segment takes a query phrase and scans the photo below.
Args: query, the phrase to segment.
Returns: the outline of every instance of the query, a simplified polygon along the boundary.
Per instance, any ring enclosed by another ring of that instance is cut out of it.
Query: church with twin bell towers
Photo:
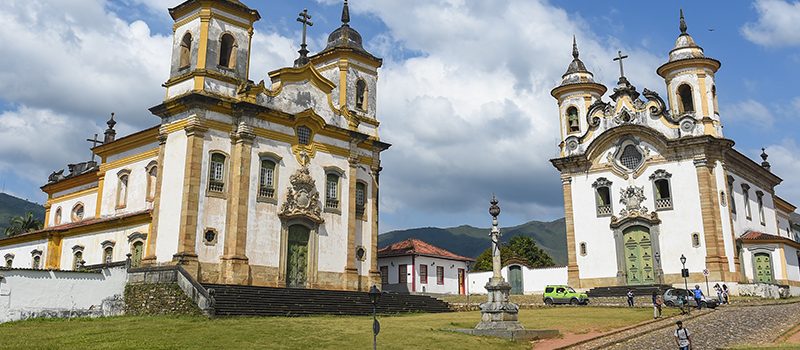
[[[645,88],[640,93],[624,73],[622,60],[628,58],[619,52],[620,75],[618,82],[606,99],[607,87],[595,81],[591,72],[581,59],[577,44],[573,42],[572,59],[559,85],[550,92],[558,104],[561,137],[560,156],[550,161],[561,173],[565,209],[568,252],[568,282],[575,288],[648,285],[684,285],[682,259],[689,272],[688,282],[692,284],[703,282],[706,274],[711,283],[724,283],[733,287],[749,283],[776,283],[790,286],[793,294],[800,292],[799,244],[792,236],[788,216],[797,208],[778,196],[774,189],[783,180],[772,172],[765,151],[759,164],[734,148],[734,142],[723,135],[724,115],[720,115],[715,78],[721,62],[707,56],[691,35],[681,10],[678,36],[666,62],[655,70],[664,80],[665,97]]]

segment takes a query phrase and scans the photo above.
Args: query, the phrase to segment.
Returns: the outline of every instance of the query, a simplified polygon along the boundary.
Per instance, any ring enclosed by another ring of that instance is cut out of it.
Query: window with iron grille
[[[339,198],[338,194],[339,190],[339,176],[335,174],[328,174],[326,182],[326,208],[339,208]]]
[[[365,209],[366,199],[365,197],[366,193],[366,184],[359,182],[356,185],[356,214],[360,216],[364,213]]]
[[[642,161],[643,155],[639,151],[634,145],[627,145],[623,150],[619,160],[622,165],[626,168],[630,170],[634,170],[638,168]]]
[[[442,266],[438,266],[436,267],[437,279],[437,284],[439,285],[443,285],[444,283],[444,267]]]
[[[420,270],[420,283],[423,284],[427,284],[428,275],[427,270],[427,265],[423,264],[422,264],[419,266]]]
[[[307,126],[298,126],[297,129],[298,140],[300,144],[304,145],[308,145],[310,143],[311,131]]]
[[[218,153],[214,153],[211,157],[210,167],[209,184],[209,190],[216,192],[222,192],[224,189],[224,173],[225,155]]]
[[[274,183],[275,169],[276,165],[274,161],[268,160],[262,160],[261,164],[259,186],[259,197],[274,198]]]

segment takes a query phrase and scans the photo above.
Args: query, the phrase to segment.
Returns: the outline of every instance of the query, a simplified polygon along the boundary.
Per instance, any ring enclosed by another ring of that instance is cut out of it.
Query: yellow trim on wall
[[[104,172],[100,174],[100,176],[98,182],[96,201],[96,210],[95,217],[100,217],[102,202],[105,173]]]
[[[92,193],[96,193],[98,189],[96,186],[91,188],[87,189],[57,197],[53,197],[46,202],[49,204],[53,204],[59,202],[59,203],[68,200],[84,196]]]
[[[136,154],[120,159],[107,163],[102,164],[100,167],[100,172],[104,173],[111,169],[113,169],[121,167],[144,160],[157,157],[158,153],[158,146],[150,150],[140,153]]]

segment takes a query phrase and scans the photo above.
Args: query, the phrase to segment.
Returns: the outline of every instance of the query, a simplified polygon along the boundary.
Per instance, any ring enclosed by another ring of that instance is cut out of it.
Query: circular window
[[[621,165],[630,170],[636,170],[642,162],[643,156],[635,145],[626,145],[619,159]]]
[[[207,243],[212,243],[216,240],[216,236],[217,234],[214,230],[210,229],[205,231],[204,238]]]

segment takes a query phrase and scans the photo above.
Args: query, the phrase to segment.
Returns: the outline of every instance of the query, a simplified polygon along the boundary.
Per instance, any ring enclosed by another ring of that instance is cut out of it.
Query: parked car
[[[694,294],[691,290],[671,288],[666,290],[663,296],[664,304],[669,307],[680,307],[680,299],[684,297],[689,307],[696,307],[696,303],[694,299]],[[700,308],[716,308],[718,305],[718,300],[715,298],[704,296],[701,300]]]
[[[581,305],[585,305],[589,303],[588,295],[584,293],[578,293],[572,288],[566,285],[547,285],[543,296],[543,300],[546,305],[561,304]]]

